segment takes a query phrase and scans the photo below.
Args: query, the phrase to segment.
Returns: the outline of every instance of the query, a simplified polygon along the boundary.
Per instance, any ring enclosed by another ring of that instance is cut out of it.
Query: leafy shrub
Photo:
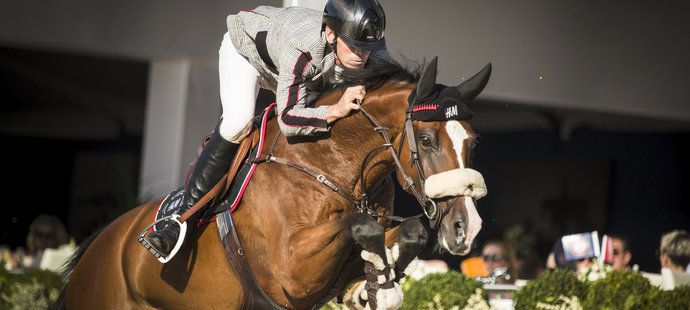
[[[320,309],[321,310],[348,310],[348,308],[343,304],[338,304],[335,300],[331,300]]]
[[[403,291],[404,301],[402,309],[461,309],[467,306],[470,299],[472,303],[468,306],[488,309],[487,296],[480,282],[468,278],[457,272],[451,271],[444,273],[432,273],[417,281],[408,278],[403,286]]]
[[[36,269],[29,269],[20,274],[15,274],[9,273],[3,269],[0,269],[0,309],[48,309],[58,298],[60,291],[64,285],[58,274],[48,271]]]
[[[690,286],[681,286],[669,291],[656,290],[652,292],[651,301],[652,306],[653,304],[653,309],[667,309],[671,310],[674,309],[683,310],[690,309]]]
[[[572,272],[564,270],[546,271],[537,279],[529,282],[514,295],[515,309],[635,309],[690,309],[690,287],[686,286],[669,291],[663,291],[650,285],[649,281],[638,273],[633,271],[609,271],[602,273],[604,276],[594,281],[586,280],[590,277],[582,277],[578,279]]]
[[[653,305],[650,298],[656,289],[652,287],[648,280],[638,273],[633,271],[612,271],[604,278],[598,281],[592,282],[586,299],[583,305],[585,309],[650,309]]]
[[[528,284],[515,293],[513,298],[516,310],[523,309],[536,309],[538,304],[561,305],[565,303],[574,296],[579,300],[583,300],[587,295],[588,285],[580,281],[569,271],[560,269],[552,271],[550,270],[545,272],[538,278],[528,282]]]

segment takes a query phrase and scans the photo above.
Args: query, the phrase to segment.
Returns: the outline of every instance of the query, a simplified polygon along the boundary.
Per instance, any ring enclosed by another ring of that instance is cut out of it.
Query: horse
[[[232,217],[252,273],[268,298],[281,308],[306,309],[321,305],[336,293],[366,283],[365,293],[354,293],[361,303],[373,302],[379,284],[399,280],[416,255],[425,246],[431,232],[436,232],[439,247],[455,255],[466,255],[481,227],[481,220],[474,202],[486,192],[480,173],[470,169],[470,154],[478,140],[470,125],[467,104],[482,91],[490,76],[490,64],[474,76],[458,86],[449,87],[436,83],[437,59],[428,64],[415,70],[393,63],[367,64],[368,69],[349,75],[347,70],[342,79],[356,85],[366,80],[367,93],[360,110],[334,124],[326,137],[286,138],[280,134],[275,118],[269,121],[266,141],[275,141],[271,156],[294,162],[321,174],[321,180],[275,160],[258,164],[242,201]],[[137,242],[138,233],[148,225],[162,198],[138,206],[122,215],[82,244],[65,271],[68,278],[59,306],[68,309],[239,308],[246,304],[240,279],[228,261],[215,225],[204,225],[191,229],[184,244],[175,257],[162,265]],[[416,196],[426,216],[411,217],[392,229],[393,195],[392,174],[405,191]],[[341,86],[324,91],[315,106],[337,102],[344,90]],[[383,281],[362,280],[367,264]],[[339,185],[340,194],[325,184]],[[380,300],[379,308],[396,307],[400,305],[386,305]]]

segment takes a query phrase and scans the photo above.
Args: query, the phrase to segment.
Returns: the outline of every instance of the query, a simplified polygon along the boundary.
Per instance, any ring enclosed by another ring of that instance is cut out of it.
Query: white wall
[[[188,153],[183,148],[184,140],[185,116],[188,94],[190,63],[187,59],[168,59],[166,60],[155,60],[150,65],[148,92],[145,123],[144,125],[146,130],[143,141],[142,168],[140,172],[140,186],[139,191],[141,198],[152,198],[177,188],[184,172],[180,166],[182,154]]]

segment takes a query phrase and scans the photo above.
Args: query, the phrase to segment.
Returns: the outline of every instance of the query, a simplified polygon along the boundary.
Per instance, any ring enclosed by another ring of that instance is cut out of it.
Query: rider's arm
[[[352,110],[356,110],[360,107],[353,102],[363,100],[366,92],[363,86],[355,86],[347,88],[338,102],[332,105],[323,105],[317,108],[310,108],[312,102],[306,102],[308,89],[306,88],[305,81],[315,74],[316,69],[311,64],[311,57],[309,53],[294,49],[294,55],[290,54],[287,61],[281,59],[280,71],[276,93],[278,120],[282,133],[286,136],[301,136],[321,134],[330,130],[330,125],[337,120],[349,116]]]
[[[286,47],[287,51],[282,51],[285,55],[281,55],[279,72],[276,94],[278,120],[282,133],[287,136],[297,136],[314,135],[327,132],[329,131],[329,125],[326,119],[328,111],[328,106],[323,106],[316,108],[308,108],[306,100],[307,90],[305,83],[307,79],[314,75],[315,68],[311,65],[311,53]]]

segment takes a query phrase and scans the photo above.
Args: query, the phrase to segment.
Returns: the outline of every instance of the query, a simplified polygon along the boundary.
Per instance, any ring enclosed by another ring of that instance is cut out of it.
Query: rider
[[[188,184],[182,205],[176,214],[181,214],[190,208],[214,186],[227,171],[240,143],[249,133],[259,87],[276,92],[278,123],[284,136],[306,136],[327,133],[334,122],[349,115],[351,111],[359,108],[356,103],[365,97],[365,88],[361,85],[347,88],[338,103],[328,106],[312,107],[311,95],[320,92],[324,85],[338,81],[338,75],[343,69],[362,69],[369,58],[380,57],[390,60],[384,41],[385,15],[377,0],[328,0],[323,13],[300,7],[279,8],[262,6],[250,11],[242,11],[227,18],[228,31],[224,36],[219,52],[220,95],[223,109],[221,119],[199,157]],[[180,237],[180,226],[169,225],[148,235],[146,239],[161,255],[168,257]]]

